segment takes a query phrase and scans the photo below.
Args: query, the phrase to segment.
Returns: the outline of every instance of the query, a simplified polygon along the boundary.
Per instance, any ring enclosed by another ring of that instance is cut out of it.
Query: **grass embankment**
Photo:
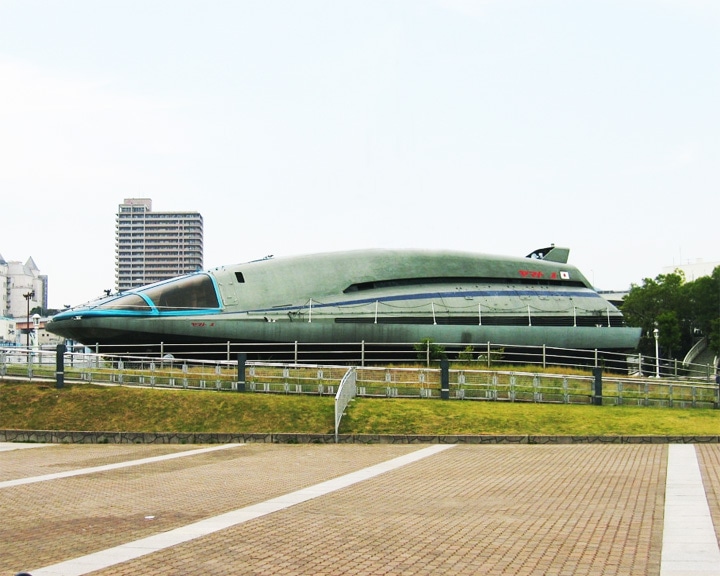
[[[187,391],[79,385],[68,385],[59,391],[50,385],[33,383],[0,383],[0,429],[154,432],[234,433],[334,433],[334,402],[332,397],[273,395],[208,391]],[[401,434],[424,435],[453,434],[530,435],[720,435],[720,414],[719,410],[614,406],[593,406],[410,399],[375,399],[359,398],[351,404],[342,422],[341,432],[348,434]]]

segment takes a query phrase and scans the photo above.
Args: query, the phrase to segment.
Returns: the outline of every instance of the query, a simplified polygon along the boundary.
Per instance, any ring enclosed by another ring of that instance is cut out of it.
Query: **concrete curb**
[[[265,433],[254,434],[246,433],[229,434],[219,433],[165,433],[31,430],[0,430],[0,442],[84,444],[211,444],[234,443],[278,443],[282,444],[335,443],[334,434]],[[393,435],[356,434],[358,435],[339,435],[339,443],[348,444],[570,444],[713,444],[720,443],[720,436],[547,436],[525,435]]]

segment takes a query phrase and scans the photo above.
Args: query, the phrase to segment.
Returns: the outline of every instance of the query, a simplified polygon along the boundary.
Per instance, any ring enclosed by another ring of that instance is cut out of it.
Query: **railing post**
[[[56,388],[60,389],[64,387],[64,355],[66,351],[66,347],[65,344],[58,344],[56,347],[56,370],[55,374],[56,378]]]
[[[246,368],[247,354],[245,353],[237,353],[237,360],[238,364],[237,369],[237,392],[245,392],[246,379],[245,372]]]
[[[27,375],[28,379],[32,380],[33,376],[33,357],[31,349],[28,347],[26,352],[27,356],[26,355],[27,364],[26,369],[27,367]]]
[[[602,406],[602,368],[596,366],[592,370],[594,378],[593,385],[593,405]]]
[[[445,400],[449,400],[449,362],[447,358],[442,358],[440,362],[441,376],[441,389],[440,393],[441,399]]]

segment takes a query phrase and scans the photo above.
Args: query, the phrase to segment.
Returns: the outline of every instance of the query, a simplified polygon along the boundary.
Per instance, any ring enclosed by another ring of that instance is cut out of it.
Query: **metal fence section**
[[[595,380],[592,375],[570,374],[556,374],[540,372],[493,370],[450,369],[450,398],[460,400],[579,404],[592,404],[595,397]],[[602,378],[602,394],[598,402],[607,405],[623,405],[712,408],[720,407],[720,389],[713,383],[639,377],[622,377],[606,373]],[[359,368],[357,370],[357,393],[359,397],[440,398],[440,369],[416,368]]]
[[[335,397],[335,442],[339,442],[339,429],[341,420],[349,403],[355,398],[357,393],[356,380],[356,372],[355,368],[350,368],[346,373],[339,385],[337,393]]]
[[[488,342],[461,344],[436,342],[428,339],[414,344],[402,343],[342,342],[312,343],[293,342],[285,343],[205,343],[174,345],[161,342],[153,346],[144,345],[119,347],[95,345],[85,349],[97,355],[153,356],[159,359],[167,357],[233,361],[239,353],[245,353],[249,362],[277,362],[301,364],[359,366],[396,365],[406,363],[421,363],[429,368],[443,357],[454,363],[459,362],[478,369],[490,369],[509,366],[537,366],[545,368],[552,366],[577,367],[583,368],[599,366],[629,374],[655,375],[659,372],[662,377],[680,377],[694,374],[711,378],[717,369],[711,364],[696,364],[675,359],[657,358],[636,353],[617,353],[597,350],[556,348],[544,346],[522,346]],[[9,348],[19,355],[25,349]]]
[[[559,376],[541,373],[457,369],[450,369],[449,374],[450,398],[464,400],[519,401],[541,402],[588,403],[592,394],[592,378],[583,376]],[[441,374],[439,369],[414,368],[358,368],[358,395],[370,397],[440,398]]]
[[[602,375],[602,394],[596,396],[595,381],[588,368],[565,373],[537,370],[532,364],[516,368],[510,365],[495,369],[469,362],[451,363],[449,373],[449,400],[650,406],[720,408],[720,388],[712,378],[667,377],[657,378],[605,370]],[[201,360],[98,354],[66,353],[64,357],[64,381],[100,384],[195,390],[238,391],[237,361]],[[297,363],[251,362],[246,363],[245,391],[254,393],[293,394],[336,396],[343,380],[349,378],[348,365],[316,365]],[[441,369],[419,362],[412,366],[358,366],[351,372],[356,395],[362,397],[440,399]],[[55,380],[56,352],[0,348],[0,379],[7,377],[48,381]]]
[[[198,360],[133,356],[117,356],[89,353],[65,353],[64,358],[64,379],[68,382],[81,382],[99,384],[204,390],[237,391],[237,362],[221,360]],[[267,363],[256,362],[247,364],[245,385],[247,391],[256,392],[299,394],[334,395],[341,380],[348,370],[348,366],[322,366],[301,364]],[[0,377],[14,377],[32,380],[55,380],[56,353],[52,351],[28,351],[24,349],[0,349]]]

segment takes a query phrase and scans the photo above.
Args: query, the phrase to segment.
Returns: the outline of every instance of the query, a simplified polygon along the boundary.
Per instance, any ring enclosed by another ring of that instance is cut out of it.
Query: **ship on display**
[[[552,246],[519,258],[451,251],[387,250],[374,249],[263,259],[235,265],[223,266],[127,291],[63,311],[51,319],[46,329],[66,338],[90,346],[111,347],[116,351],[154,350],[161,343],[172,345],[244,343],[253,345],[291,343],[329,347],[341,343],[371,343],[375,345],[412,345],[425,340],[464,347],[494,343],[510,346],[542,346],[583,350],[630,351],[637,346],[641,329],[626,326],[621,312],[597,293],[578,269],[567,263],[570,249]]]

